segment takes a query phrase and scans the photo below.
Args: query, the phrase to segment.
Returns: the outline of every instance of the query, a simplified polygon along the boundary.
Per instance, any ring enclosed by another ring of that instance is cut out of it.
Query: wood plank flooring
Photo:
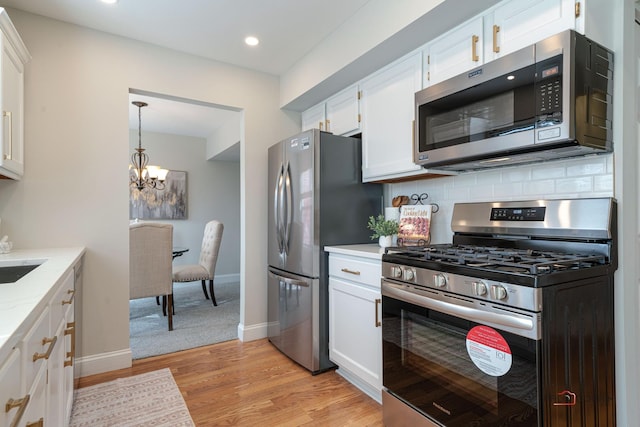
[[[160,356],[137,360],[129,368],[81,378],[79,382],[79,388],[168,367],[171,371],[197,426],[349,426],[382,426],[382,407],[345,380],[334,371],[327,372],[314,376],[279,352],[266,340],[244,342],[237,340]]]

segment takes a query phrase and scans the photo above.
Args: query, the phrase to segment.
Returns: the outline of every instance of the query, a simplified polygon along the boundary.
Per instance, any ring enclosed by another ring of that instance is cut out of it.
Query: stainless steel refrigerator
[[[361,243],[370,243],[371,231],[366,228],[368,217],[382,212],[382,185],[361,182],[361,144],[359,139],[337,136],[317,130],[310,130],[280,142],[269,148],[268,200],[268,334],[270,342],[286,355],[315,374],[332,367],[328,354],[328,256],[323,250],[324,246]]]

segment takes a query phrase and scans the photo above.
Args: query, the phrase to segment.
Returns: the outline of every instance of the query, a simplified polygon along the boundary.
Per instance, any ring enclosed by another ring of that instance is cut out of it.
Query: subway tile
[[[532,166],[531,175],[532,179],[536,180],[540,179],[561,178],[565,177],[566,172],[564,164],[559,163],[555,162],[551,163],[543,163],[539,165]]]
[[[598,157],[594,157],[576,162],[572,164],[568,164],[566,168],[566,176],[577,176],[596,175],[606,173],[606,168],[605,159]]]
[[[555,191],[555,181],[551,179],[547,180],[531,181],[523,183],[522,190],[523,194],[529,195],[531,196],[536,195],[540,196],[546,194],[553,194]]]
[[[564,179],[560,179],[556,180],[556,193],[583,193],[593,191],[593,177],[588,176],[586,177],[577,177]]]
[[[613,194],[614,188],[614,182],[613,175],[609,174],[605,175],[599,175],[593,177],[593,190],[596,192],[601,192]]]

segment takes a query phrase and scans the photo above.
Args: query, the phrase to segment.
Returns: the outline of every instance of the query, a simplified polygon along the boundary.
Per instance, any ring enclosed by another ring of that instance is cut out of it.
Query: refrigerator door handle
[[[283,220],[282,216],[283,208],[282,210],[283,196],[284,172],[284,166],[285,165],[281,164],[279,169],[278,176],[276,182],[276,186],[274,190],[274,214],[276,231],[278,247],[279,253],[282,254],[284,250],[283,245]]]
[[[279,274],[274,273],[273,271],[269,270],[268,273],[270,276],[278,280],[287,284],[298,286],[308,287],[310,286],[308,282],[306,281],[299,280],[288,277],[283,276]]]
[[[286,216],[284,226],[284,238],[283,245],[285,254],[289,253],[290,234],[293,216],[293,197],[291,185],[291,173],[290,166],[288,163],[285,171],[286,175],[284,181],[284,189],[286,192],[285,199],[286,203]]]

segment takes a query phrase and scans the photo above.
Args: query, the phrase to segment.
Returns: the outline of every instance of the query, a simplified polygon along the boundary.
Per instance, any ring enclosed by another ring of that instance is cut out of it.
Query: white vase
[[[387,236],[380,236],[379,239],[379,245],[381,248],[385,248],[391,246],[392,246],[393,236],[391,235]]]

